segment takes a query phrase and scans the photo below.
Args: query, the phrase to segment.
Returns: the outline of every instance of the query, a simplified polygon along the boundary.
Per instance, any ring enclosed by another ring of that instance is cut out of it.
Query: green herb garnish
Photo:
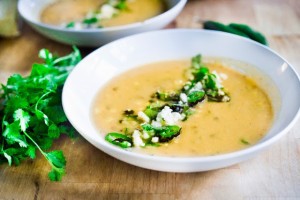
[[[240,141],[242,141],[240,142],[246,145],[250,145],[250,143],[246,140],[242,138]]]
[[[181,133],[181,126],[176,125],[177,122],[187,120],[189,116],[194,113],[194,108],[198,103],[202,102],[206,97],[208,101],[221,102],[226,102],[230,101],[229,95],[225,92],[220,79],[216,72],[211,73],[207,67],[202,62],[201,54],[194,57],[192,57],[191,66],[189,70],[191,73],[192,77],[184,86],[184,87],[177,91],[167,92],[158,91],[151,96],[151,103],[142,111],[135,115],[135,111],[129,109],[124,111],[125,119],[120,120],[121,123],[127,118],[134,119],[137,125],[133,132],[127,133],[126,132],[126,139],[123,138],[124,134],[109,133],[106,138],[107,141],[115,145],[125,148],[136,146],[145,146],[149,145],[159,146],[158,143],[162,143],[170,141]],[[127,142],[124,146],[123,142]],[[127,135],[132,135],[129,138]]]
[[[69,22],[66,26],[66,28],[74,28],[75,26],[75,22],[73,21],[71,22]]]
[[[181,127],[180,127],[176,125],[168,125],[160,127],[155,127],[149,124],[142,124],[141,126],[144,131],[151,132],[151,131],[153,132],[153,136],[157,136],[158,137],[160,142],[165,142],[169,141],[180,134]]]
[[[133,146],[132,143],[132,138],[129,137],[123,134],[119,133],[110,133],[106,135],[105,140],[115,145],[119,146],[123,148],[128,148]]]
[[[92,18],[87,18],[82,21],[82,23],[87,24],[93,24],[98,22],[99,21],[98,18],[94,17],[90,17]]]
[[[75,25],[79,25],[76,27],[84,29],[87,28],[103,28],[103,27],[100,22],[104,20],[110,19],[117,16],[121,12],[128,10],[127,1],[128,0],[107,0],[106,2],[101,5],[98,9],[88,12],[85,17],[81,20],[76,22],[70,22],[65,25],[65,28],[75,28],[75,26]]]
[[[55,181],[59,181],[65,173],[65,169],[66,161],[62,151],[56,151],[45,152],[51,147],[54,140],[58,138],[63,133],[73,138],[75,131],[68,122],[61,105],[61,97],[62,87],[68,75],[75,65],[81,60],[81,56],[79,50],[74,47],[74,52],[64,57],[56,57],[46,49],[42,49],[39,53],[39,57],[44,60],[44,64],[33,64],[31,74],[26,77],[16,74],[12,75],[7,81],[6,85],[2,85],[0,92],[0,117],[1,123],[0,132],[2,133],[0,137],[0,162],[8,162],[9,165],[19,165],[22,160],[29,158],[34,159],[36,156],[36,149],[47,159],[52,169],[48,175],[50,180]]]
[[[118,10],[122,10],[120,11],[128,9],[127,4],[127,0],[119,0],[119,1],[114,7],[118,9]]]

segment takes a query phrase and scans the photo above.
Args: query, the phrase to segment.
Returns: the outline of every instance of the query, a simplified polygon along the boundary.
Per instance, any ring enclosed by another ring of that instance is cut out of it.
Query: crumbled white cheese
[[[156,143],[158,143],[159,142],[159,138],[157,137],[153,137],[151,140],[151,142]]]
[[[139,131],[137,130],[135,130],[132,135],[134,146],[138,147],[141,146],[145,146],[145,144],[142,139]]]
[[[150,119],[144,112],[140,111],[138,113],[138,117],[144,121],[147,122],[151,121],[150,120]]]
[[[118,12],[118,10],[112,6],[108,4],[104,4],[101,8],[101,10],[99,14],[97,16],[98,19],[109,19],[113,17],[113,15],[117,14]]]
[[[222,99],[223,102],[227,102],[231,100],[230,99],[228,96],[224,96]]]
[[[216,79],[216,87],[218,88],[222,88],[223,87],[221,83],[222,83],[222,80],[219,75],[216,71],[213,71],[212,74],[214,74],[216,77],[215,81]]]
[[[222,80],[227,80],[228,78],[227,74],[221,73],[219,75]]]
[[[157,116],[156,121],[162,122],[163,121],[168,125],[176,125],[178,121],[182,120],[183,118],[180,113],[176,112],[172,112],[172,110],[169,106],[165,106],[161,111],[162,112],[159,112]]]
[[[162,124],[160,122],[153,120],[151,124],[153,127],[158,128],[162,126]]]
[[[74,25],[74,29],[77,30],[82,30],[83,28],[83,27],[82,23],[78,22],[75,22]]]
[[[194,87],[193,85],[193,89],[192,87],[189,92],[200,91],[203,89],[203,86],[201,82],[197,82]]]
[[[188,100],[188,98],[186,94],[185,93],[181,93],[180,96],[181,101],[184,103],[186,103]]]
[[[195,90],[202,90],[203,88],[203,86],[201,82],[197,82],[197,83],[194,87]]]
[[[149,139],[150,136],[149,136],[148,132],[144,131],[143,132],[143,138],[145,139]]]
[[[222,96],[223,95],[225,95],[225,92],[220,89],[218,90],[218,94]]]

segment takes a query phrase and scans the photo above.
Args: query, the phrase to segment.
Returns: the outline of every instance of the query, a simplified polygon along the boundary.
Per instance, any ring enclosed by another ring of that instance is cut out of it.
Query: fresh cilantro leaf
[[[66,164],[66,161],[62,151],[60,151],[56,150],[58,151],[54,151],[47,153],[46,152],[46,157],[51,164],[58,168],[64,168]]]
[[[52,169],[48,174],[49,179],[52,181],[61,181],[63,175],[65,175],[65,169],[63,168],[52,168]]]
[[[60,135],[60,130],[54,123],[50,125],[48,129],[48,133],[49,137],[55,139],[59,137]]]
[[[20,123],[17,121],[16,121],[12,123],[8,125],[7,125],[2,135],[5,137],[7,143],[9,144],[13,144],[18,143],[20,147],[27,147],[28,145],[24,136],[25,135],[21,135],[20,127]]]
[[[32,159],[34,159],[36,156],[36,148],[35,147],[30,145],[30,147],[29,145],[26,151],[26,155],[27,155]]]
[[[67,121],[66,115],[65,114],[61,105],[59,106],[54,106],[48,107],[50,106],[45,107],[44,111],[47,116],[51,119],[52,119],[53,122],[57,124],[62,123]]]
[[[49,125],[50,121],[49,123],[49,119],[47,115],[46,115],[41,111],[37,109],[35,111],[36,116],[38,119],[42,119],[46,125]]]
[[[27,100],[25,100],[27,99],[18,95],[14,95],[16,96],[11,96],[9,100],[6,104],[5,113],[11,113],[20,108],[20,109],[24,109],[28,108],[29,104]]]
[[[48,49],[41,49],[39,52],[39,57],[45,60],[46,64],[51,65],[52,65],[53,61],[53,56]]]
[[[14,112],[13,117],[15,121],[19,121],[19,124],[22,131],[25,132],[28,127],[28,122],[30,121],[30,117],[28,113],[22,109],[19,109]]]

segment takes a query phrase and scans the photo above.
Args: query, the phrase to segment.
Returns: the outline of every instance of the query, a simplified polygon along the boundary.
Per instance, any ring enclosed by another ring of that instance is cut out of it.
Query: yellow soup
[[[89,12],[97,10],[102,5],[107,1],[105,0],[59,0],[44,9],[41,15],[41,21],[45,23],[55,25],[59,25],[66,24],[72,21],[81,21]],[[110,19],[101,20],[100,25],[104,27],[118,26],[132,23],[145,21],[145,20],[160,14],[165,11],[165,7],[164,1],[160,0],[128,0],[127,6],[128,8]]]
[[[273,119],[273,110],[270,100],[265,92],[252,79],[237,71],[224,65],[217,61],[210,61],[205,63],[208,68],[212,71],[214,70],[228,77],[222,83],[224,87],[229,93],[231,98],[230,102],[212,102],[206,101],[202,102],[197,105],[194,113],[185,121],[182,121],[178,124],[182,127],[181,134],[171,141],[167,143],[163,143],[158,147],[149,146],[137,148],[131,148],[135,151],[157,155],[180,156],[211,155],[226,153],[249,147],[259,141],[263,137],[270,127]],[[102,133],[117,132],[122,132],[126,128],[133,128],[128,124],[124,124],[119,122],[122,117],[123,110],[130,109],[137,111],[142,111],[148,105],[151,95],[157,91],[172,91],[180,89],[187,80],[185,71],[190,65],[189,61],[169,61],[167,62],[154,63],[131,70],[111,80],[100,92],[96,99],[93,111],[93,116],[97,127]]]

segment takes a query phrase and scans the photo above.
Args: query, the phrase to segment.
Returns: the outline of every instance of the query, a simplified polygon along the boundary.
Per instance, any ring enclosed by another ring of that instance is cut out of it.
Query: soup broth
[[[226,77],[222,83],[230,95],[231,99],[229,102],[213,102],[205,101],[197,104],[195,111],[186,121],[180,121],[181,130],[181,134],[171,141],[167,143],[163,143],[159,146],[148,146],[141,148],[132,148],[132,150],[149,154],[171,156],[181,156],[212,155],[226,153],[246,148],[262,139],[270,127],[273,120],[273,111],[272,106],[267,94],[263,91],[253,79],[227,66],[222,62],[210,60],[204,64],[212,71],[214,70]],[[169,61],[146,65],[126,72],[119,76],[113,79],[101,90],[96,98],[94,108],[92,112],[95,124],[101,133],[118,132],[124,131],[124,128],[131,128],[128,124],[125,125],[119,121],[122,117],[123,110],[132,109],[138,111],[143,110],[149,103],[150,96],[158,90],[165,91],[179,90],[188,79],[184,73],[190,65],[189,61]]]
[[[80,21],[85,17],[88,12],[93,11],[100,7],[100,6],[106,2],[106,0],[59,0],[45,8],[41,15],[41,21],[48,24],[57,25],[66,24],[72,21]],[[165,11],[166,7],[162,0],[132,0],[127,2],[128,9],[121,12],[111,19],[107,19],[101,20],[101,26],[105,27],[118,26],[132,23],[145,21],[145,20],[160,14]]]

